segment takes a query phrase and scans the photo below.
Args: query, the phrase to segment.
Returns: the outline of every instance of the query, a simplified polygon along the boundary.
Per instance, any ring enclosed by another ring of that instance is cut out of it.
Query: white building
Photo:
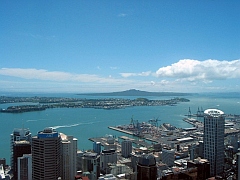
[[[175,156],[174,158],[175,152],[175,150],[173,149],[167,149],[163,148],[162,151],[162,162],[168,165],[169,166],[173,166],[174,164]]]
[[[32,180],[32,155],[30,154],[25,154],[21,157],[18,157],[18,180],[26,179],[31,180]]]
[[[210,164],[210,175],[212,176],[219,175],[223,172],[224,164],[224,122],[225,124],[224,112],[220,110],[216,109],[208,109],[204,111],[204,139],[203,137],[204,145],[204,158],[209,160]]]
[[[61,133],[60,132],[61,140],[61,161],[62,159],[61,166],[62,167],[61,170],[62,174],[61,178],[64,180],[70,180],[74,179],[77,172],[77,139],[72,136],[66,136],[65,134]]]
[[[121,146],[121,153],[123,157],[127,158],[131,156],[132,150],[132,142],[127,140],[123,140],[125,141],[122,141]]]
[[[120,174],[124,174],[127,173],[127,169],[126,165],[122,164],[114,164],[116,165],[111,165],[110,168],[111,169],[110,174],[112,174],[116,176]]]
[[[108,150],[113,149],[117,150],[117,143],[116,145],[115,140],[113,136],[111,135],[107,135],[106,138],[107,141],[104,145],[104,150]]]

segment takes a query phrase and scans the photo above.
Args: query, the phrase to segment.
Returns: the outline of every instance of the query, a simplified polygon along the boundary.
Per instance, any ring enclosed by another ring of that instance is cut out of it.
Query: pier
[[[110,126],[107,128],[114,130],[127,134],[137,137],[139,136],[135,136],[133,132],[125,130],[120,129],[120,128]],[[138,144],[145,146],[146,144],[144,143],[140,143],[143,142],[132,138],[131,138],[124,136],[120,136],[119,138],[132,141],[133,143]],[[145,139],[152,142],[159,143],[156,139],[153,139],[153,137],[148,135],[149,134],[146,134],[142,137],[139,138],[144,139]],[[147,144],[146,148],[148,146]]]
[[[145,147],[149,147],[152,146],[150,143],[146,142],[143,140],[138,140],[124,136],[120,136],[119,138],[124,140],[128,140],[135,144],[139,146]]]
[[[132,142],[134,144],[138,146],[144,147],[148,147],[147,148],[153,145],[143,140],[139,140],[131,138],[124,136],[120,136],[119,138],[123,140],[128,140]],[[105,146],[107,143],[107,138],[105,137],[95,137],[93,138],[89,138],[90,141],[95,142],[100,142],[101,144],[101,146]],[[115,141],[115,143],[117,146],[117,147],[119,151],[121,146],[120,143],[117,141]]]
[[[183,118],[183,122],[184,121],[192,125],[197,128],[203,127],[204,126],[203,122],[196,120],[198,119],[190,118]]]
[[[134,133],[130,131],[120,129],[120,128],[110,126],[107,128],[114,130],[124,133],[131,135],[135,134]]]

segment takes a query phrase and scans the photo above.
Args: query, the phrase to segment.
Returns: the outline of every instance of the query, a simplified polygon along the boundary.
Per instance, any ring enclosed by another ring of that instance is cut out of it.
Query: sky
[[[59,0],[13,1],[1,0],[0,5],[0,92],[49,92],[74,93],[113,92],[134,89],[153,92],[186,92],[190,93],[213,92],[240,92],[240,0],[204,0],[200,1],[194,0],[162,0],[158,1],[150,0],[125,0],[105,0],[99,1],[79,0],[67,1]]]

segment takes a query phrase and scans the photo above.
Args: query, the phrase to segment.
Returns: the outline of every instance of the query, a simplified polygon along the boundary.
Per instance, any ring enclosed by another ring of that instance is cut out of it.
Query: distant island
[[[77,95],[83,95],[100,96],[186,96],[193,95],[193,93],[188,93],[172,92],[151,92],[138,90],[134,89],[131,89],[129,90],[117,92],[103,93],[82,93]]]

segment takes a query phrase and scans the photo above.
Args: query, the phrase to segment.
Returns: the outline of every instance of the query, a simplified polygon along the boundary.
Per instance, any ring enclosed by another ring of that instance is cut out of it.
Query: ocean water
[[[0,158],[6,158],[8,165],[10,161],[10,135],[14,128],[29,128],[33,136],[36,135],[38,131],[42,130],[46,127],[53,127],[58,131],[68,135],[72,135],[78,139],[78,149],[85,150],[92,149],[92,142],[88,140],[90,138],[104,136],[107,134],[115,135],[117,137],[123,135],[123,133],[108,129],[108,126],[114,126],[118,125],[129,124],[132,117],[140,122],[146,122],[150,119],[157,118],[162,121],[159,124],[167,122],[177,127],[185,128],[192,126],[182,120],[188,112],[190,107],[192,114],[197,113],[198,108],[202,109],[215,108],[222,110],[227,114],[240,114],[240,93],[233,93],[229,94],[225,93],[219,94],[214,94],[210,93],[208,94],[201,94],[184,97],[189,99],[191,102],[184,102],[180,103],[175,106],[150,106],[132,107],[121,109],[108,110],[87,108],[62,108],[48,109],[44,111],[30,112],[16,114],[6,113],[0,113],[0,130],[1,134],[0,139]],[[20,94],[2,93],[0,95],[17,96],[47,96],[86,98],[107,98],[105,97],[82,96],[71,94],[26,94],[18,93]],[[14,104],[0,104],[0,108],[6,108],[9,106],[14,105],[31,104],[29,103],[20,103]],[[166,97],[146,97],[150,99],[171,99],[172,97],[164,96]],[[119,97],[122,98],[134,99],[138,97]]]

